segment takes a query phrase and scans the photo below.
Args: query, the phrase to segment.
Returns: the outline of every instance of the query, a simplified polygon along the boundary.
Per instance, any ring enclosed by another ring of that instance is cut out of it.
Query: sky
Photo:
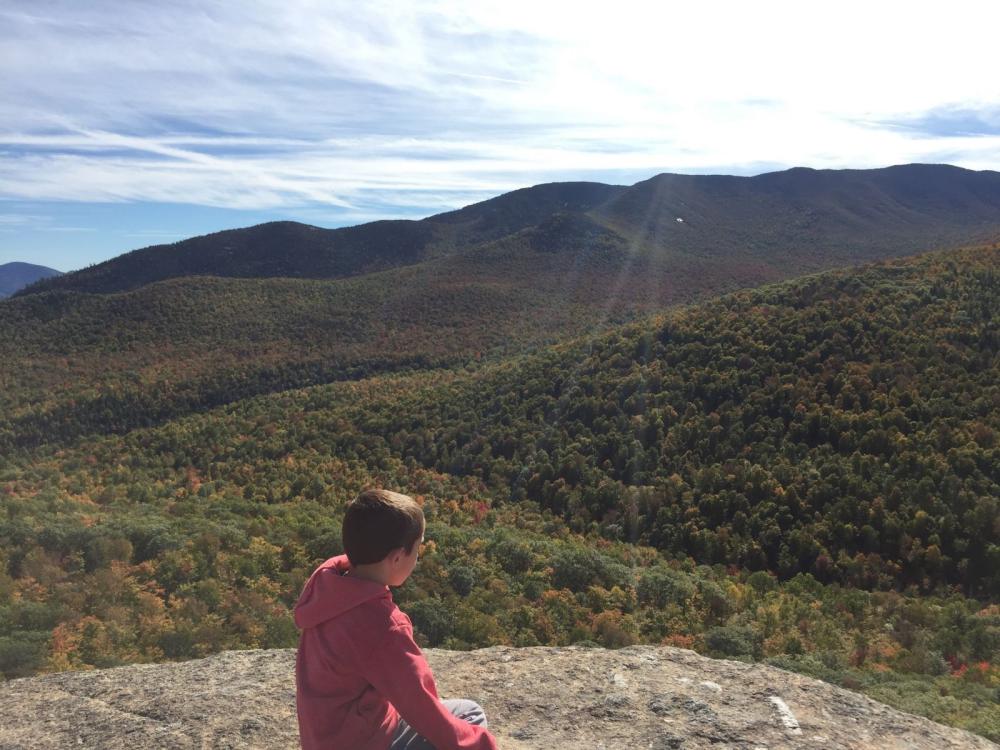
[[[697,2],[428,1],[333,0],[108,2],[104,0],[1,0],[0,5],[0,263],[24,261],[70,271],[135,249],[219,230],[285,219],[332,228],[386,218],[421,218],[529,185],[570,179],[630,184],[662,172],[752,175],[792,167],[871,168],[911,162],[948,163],[972,169],[1000,170],[1000,79],[995,40],[1000,4],[985,1]]]

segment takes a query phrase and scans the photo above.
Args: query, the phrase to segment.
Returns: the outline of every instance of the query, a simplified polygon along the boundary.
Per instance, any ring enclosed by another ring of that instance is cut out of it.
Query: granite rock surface
[[[861,695],[772,667],[705,658],[689,651],[665,647],[638,646],[617,650],[582,648],[490,648],[472,652],[426,651],[442,697],[469,698],[482,704],[501,747],[507,750],[566,748],[677,750],[783,750],[787,748],[910,750],[1000,750],[986,739],[887,707]],[[0,750],[56,748],[179,748],[298,748],[294,698],[294,650],[228,652],[197,661],[50,675],[0,683]]]

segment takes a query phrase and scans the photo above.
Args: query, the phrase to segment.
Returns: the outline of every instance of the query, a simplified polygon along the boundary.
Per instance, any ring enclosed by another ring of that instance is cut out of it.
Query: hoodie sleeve
[[[495,739],[484,727],[470,724],[451,714],[444,706],[439,698],[430,668],[419,648],[406,628],[396,624],[361,667],[363,675],[383,697],[387,699],[412,728],[439,750],[497,750]]]

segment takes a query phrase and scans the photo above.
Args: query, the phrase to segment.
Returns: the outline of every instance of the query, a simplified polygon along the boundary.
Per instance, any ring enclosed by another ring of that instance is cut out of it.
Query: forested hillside
[[[801,572],[863,588],[918,587],[929,591],[946,582],[970,593],[1000,598],[1000,282],[1000,248],[991,247],[809,278],[792,284],[733,295],[586,343],[586,350],[559,349],[445,385],[401,393],[350,412],[350,420],[363,434],[379,437],[395,454],[441,472],[475,476],[513,500],[532,498],[576,529],[683,553],[705,563],[727,563],[788,576]]]
[[[539,251],[534,247],[535,229],[486,247],[476,256],[458,256],[352,279],[330,280],[188,278],[171,280],[114,296],[61,292],[27,295],[0,304],[0,356],[6,363],[0,395],[0,445],[9,449],[91,433],[118,432],[261,393],[394,371],[464,364],[515,353],[608,324],[665,304],[708,296],[733,281],[701,276],[697,265],[675,275],[682,286],[662,285],[631,258],[620,242],[582,229],[574,236],[561,221],[560,226],[576,244],[557,251]]]
[[[294,645],[289,609],[313,564],[338,551],[342,505],[365,484],[392,487],[419,496],[429,520],[428,548],[412,580],[397,593],[424,643],[459,648],[488,645],[668,643],[735,658],[764,659],[860,690],[900,707],[1000,739],[996,702],[1000,678],[1000,319],[1000,246],[990,245],[816,275],[729,296],[510,358],[357,379],[252,398],[150,427],[77,439],[47,425],[32,447],[0,452],[0,669],[9,677],[45,670],[189,657],[227,648]],[[134,304],[124,296],[87,299],[88,304]],[[205,343],[224,340],[205,317]]]
[[[95,432],[121,431],[261,393],[394,371],[456,365],[515,354],[674,304],[711,297],[722,292],[787,277],[797,266],[792,259],[783,266],[738,261],[728,257],[671,259],[654,256],[581,214],[555,214],[540,224],[466,252],[353,278],[332,280],[193,277],[173,279],[123,293],[107,295],[53,292],[26,295],[0,303],[0,356],[6,363],[0,395],[0,445],[10,448]]]
[[[792,170],[752,178],[663,175],[627,188],[588,183],[557,183],[524,189],[420,222],[379,222],[334,231],[285,222],[225,232],[131,253],[88,270],[38,284],[0,307],[0,449],[9,450],[92,433],[122,432],[259,394],[383,373],[463,365],[514,355],[659,310],[833,266],[886,257],[1000,229],[1000,175],[941,166],[912,165],[881,170],[839,171]]]

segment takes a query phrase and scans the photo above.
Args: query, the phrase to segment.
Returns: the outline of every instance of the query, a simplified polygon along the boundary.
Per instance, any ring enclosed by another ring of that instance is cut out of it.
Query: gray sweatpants
[[[388,750],[435,750],[428,740],[417,734],[402,718]],[[471,700],[452,699],[441,701],[452,714],[469,723],[475,725],[487,726],[486,718],[483,710],[479,704]]]

